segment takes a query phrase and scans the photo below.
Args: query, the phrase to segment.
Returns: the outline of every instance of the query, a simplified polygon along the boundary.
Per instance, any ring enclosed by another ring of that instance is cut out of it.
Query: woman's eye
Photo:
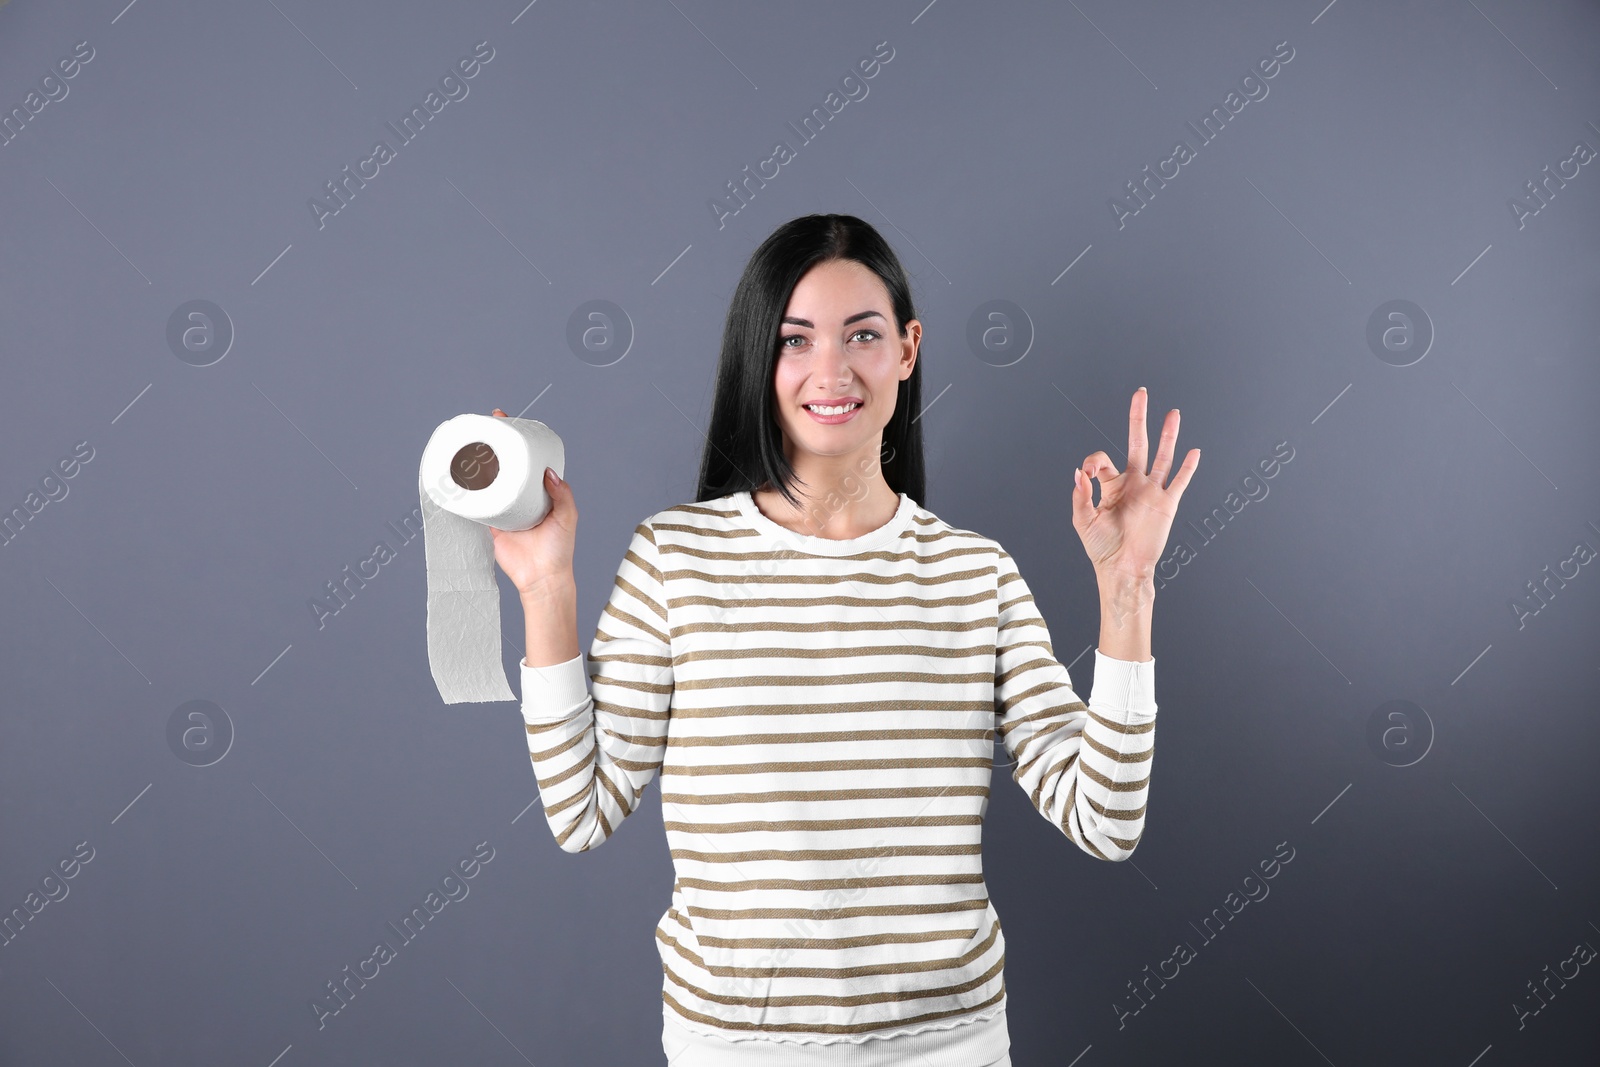
[[[810,339],[802,335],[780,336],[779,349],[792,349],[800,347]],[[876,330],[864,328],[853,332],[850,336],[851,340],[860,339],[864,334],[869,341],[879,339],[880,335]],[[791,341],[800,342],[799,344],[790,344]]]

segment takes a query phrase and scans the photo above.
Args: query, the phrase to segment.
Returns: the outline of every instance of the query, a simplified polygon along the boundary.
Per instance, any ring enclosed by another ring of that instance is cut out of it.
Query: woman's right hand
[[[506,531],[490,526],[496,561],[524,599],[571,586],[574,581],[573,564],[576,529],[578,515],[570,485],[556,478],[555,473],[547,467],[544,472],[544,487],[551,500],[551,510],[538,524],[528,530]],[[491,413],[497,417],[510,417],[497,407]]]

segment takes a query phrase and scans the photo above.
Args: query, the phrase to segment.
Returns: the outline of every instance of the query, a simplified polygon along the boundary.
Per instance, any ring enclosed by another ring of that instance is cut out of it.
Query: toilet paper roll
[[[419,494],[424,524],[427,588],[427,635],[430,669],[444,703],[514,700],[502,665],[499,593],[490,526],[513,531],[533,528],[548,514],[552,503],[542,483],[545,466],[564,475],[564,446],[559,436],[539,421],[464,413],[437,426],[423,451],[419,473]]]

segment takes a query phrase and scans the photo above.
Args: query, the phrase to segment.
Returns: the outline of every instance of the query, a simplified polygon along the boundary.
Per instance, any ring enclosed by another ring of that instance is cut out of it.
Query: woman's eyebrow
[[[887,318],[880,313],[872,310],[867,310],[855,314],[844,320],[843,325],[848,325],[860,320],[871,317]],[[790,324],[814,329],[814,323],[806,319],[792,316],[785,316],[781,321],[785,324]]]

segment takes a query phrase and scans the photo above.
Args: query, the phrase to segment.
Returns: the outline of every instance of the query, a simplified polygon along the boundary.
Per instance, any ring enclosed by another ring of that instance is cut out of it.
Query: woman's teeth
[[[839,406],[826,406],[810,404],[804,405],[810,410],[816,413],[824,415],[832,415],[843,414],[860,406],[860,404],[854,402]]]

